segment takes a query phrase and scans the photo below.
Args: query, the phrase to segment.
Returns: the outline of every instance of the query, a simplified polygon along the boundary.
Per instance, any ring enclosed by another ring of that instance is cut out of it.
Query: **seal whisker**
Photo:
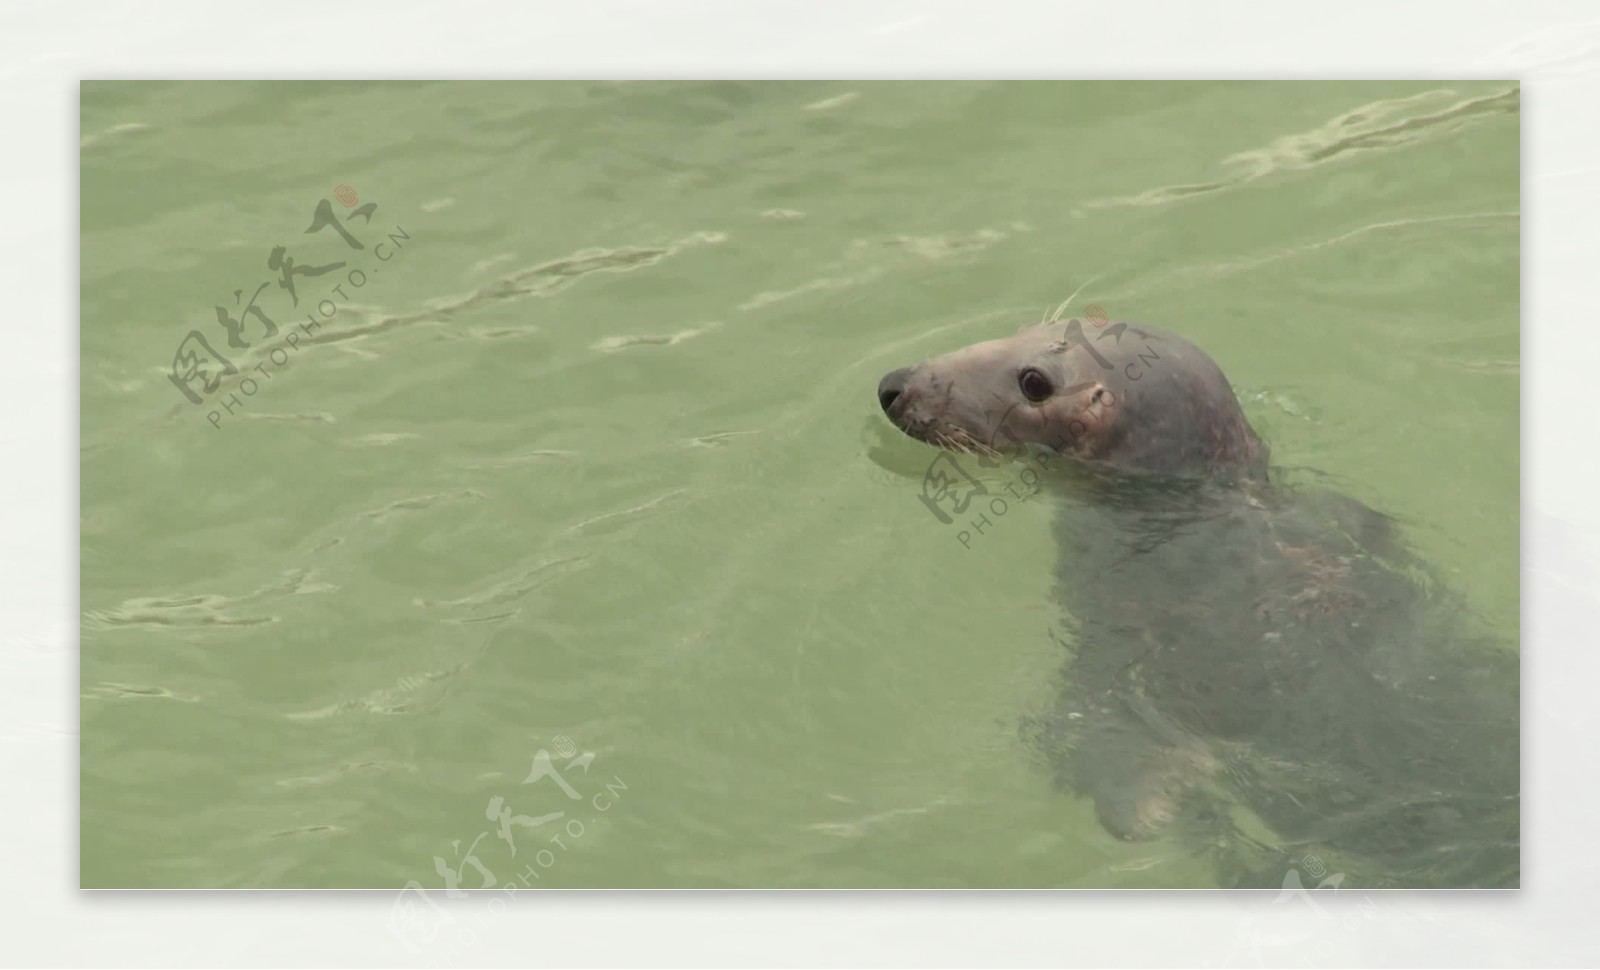
[[[1061,315],[1083,290],[1103,276],[1105,274],[1099,274],[1086,281],[1075,290],[1069,297],[1056,307],[1053,313],[1049,317],[1047,322],[1053,323],[1061,319]]]

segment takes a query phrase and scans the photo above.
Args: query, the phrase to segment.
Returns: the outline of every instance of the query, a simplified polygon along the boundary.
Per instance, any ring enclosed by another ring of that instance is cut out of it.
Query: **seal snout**
[[[878,387],[878,399],[882,409],[893,418],[892,409],[896,402],[900,400],[908,384],[913,372],[913,368],[907,367],[893,371],[882,378]]]

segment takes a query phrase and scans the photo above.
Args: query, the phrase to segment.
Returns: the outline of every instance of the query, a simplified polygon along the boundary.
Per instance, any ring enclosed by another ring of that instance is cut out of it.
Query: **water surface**
[[[551,886],[1194,886],[1215,877],[1178,839],[1125,845],[1102,831],[1089,804],[1058,792],[1018,723],[1049,702],[1062,657],[1048,504],[1020,502],[965,545],[916,498],[932,451],[888,428],[873,397],[883,372],[1033,322],[1063,301],[1183,332],[1221,361],[1278,462],[1334,474],[1346,492],[1400,519],[1416,548],[1514,645],[1518,612],[1518,105],[1515,85],[1500,82],[931,84],[85,83],[82,94],[82,883],[87,886],[289,887],[520,884]],[[190,330],[237,370],[193,403],[168,376]],[[297,306],[268,262],[276,246],[312,275],[294,275]],[[218,306],[249,345],[233,348]]]

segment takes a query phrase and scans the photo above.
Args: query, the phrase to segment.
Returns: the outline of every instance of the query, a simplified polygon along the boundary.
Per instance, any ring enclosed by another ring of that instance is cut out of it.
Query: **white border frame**
[[[1202,4],[891,0],[512,3],[508,0],[460,0],[441,10],[367,1],[232,6],[162,2],[7,8],[0,37],[6,189],[17,218],[1,233],[12,355],[0,396],[8,468],[1,505],[0,810],[9,863],[0,897],[0,957],[32,965],[425,965],[387,929],[394,893],[85,893],[77,890],[77,229],[78,81],[97,77],[688,77],[1491,77],[1523,80],[1524,280],[1523,415],[1524,887],[1520,893],[1340,893],[1314,907],[1277,905],[1276,894],[1043,892],[569,893],[529,896],[476,930],[476,943],[448,956],[467,964],[850,965],[1193,965],[1197,964],[1580,965],[1600,959],[1587,831],[1598,791],[1591,739],[1600,655],[1591,645],[1600,557],[1595,362],[1600,360],[1593,277],[1600,217],[1600,18],[1584,2],[1495,4],[1350,0],[1330,6],[1217,0]]]

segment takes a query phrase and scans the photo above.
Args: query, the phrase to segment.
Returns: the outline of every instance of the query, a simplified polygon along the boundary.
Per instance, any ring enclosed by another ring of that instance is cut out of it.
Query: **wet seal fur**
[[[1132,472],[1147,474],[1262,474],[1266,468],[1267,450],[1250,427],[1224,374],[1205,352],[1181,337],[1155,328],[1118,322],[1095,332],[1076,319],[1025,328],[1013,337],[985,342],[886,375],[879,384],[879,400],[885,412],[907,435],[958,450],[999,450],[1006,444],[1030,443]],[[1018,380],[1031,370],[1049,392],[1036,401],[1028,399]]]
[[[1069,457],[1050,489],[1058,501],[1059,597],[1072,633],[1058,701],[1028,723],[1028,736],[1047,755],[1062,786],[1091,799],[1104,829],[1123,840],[1157,838],[1178,823],[1211,859],[1222,884],[1282,887],[1295,857],[1316,850],[1362,886],[1516,886],[1520,877],[1518,674],[1515,650],[1491,636],[1407,548],[1392,520],[1317,482],[1302,482],[1274,468],[1220,367],[1191,341],[1151,326],[1051,321],[889,373],[878,384],[878,402],[891,422],[911,437],[951,451],[1017,455],[1026,448]]]

